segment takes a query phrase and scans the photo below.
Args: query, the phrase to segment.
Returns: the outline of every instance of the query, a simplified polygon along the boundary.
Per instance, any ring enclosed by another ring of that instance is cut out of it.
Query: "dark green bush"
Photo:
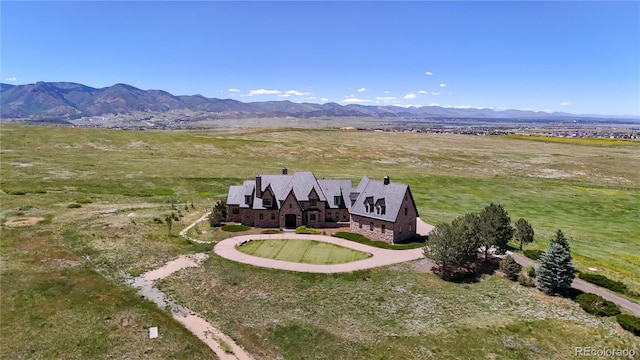
[[[605,276],[597,274],[585,273],[580,272],[578,276],[579,278],[595,285],[600,286],[619,293],[623,293],[623,294],[627,292],[627,287],[624,283],[610,279]]]
[[[269,229],[261,231],[261,234],[276,234],[281,233],[281,230],[277,229]]]
[[[617,322],[626,330],[632,333],[637,336],[640,336],[640,317],[635,316],[626,314],[621,314],[616,317]]]
[[[88,199],[79,199],[75,201],[79,204],[88,204],[92,203],[92,200]]]
[[[531,266],[530,265],[527,269],[527,275],[532,278],[535,278],[536,276],[536,271],[535,267]]]
[[[251,229],[251,227],[244,225],[238,224],[234,224],[236,225],[226,225],[221,228],[223,231],[232,232],[237,232],[246,231],[250,229]]]
[[[523,255],[529,258],[537,261],[544,252],[545,251],[539,250],[533,250],[529,249],[523,251]]]
[[[614,303],[605,299],[598,295],[590,293],[584,293],[577,296],[574,300],[587,312],[599,316],[615,316],[620,314],[620,310],[618,306]]]
[[[382,241],[378,241],[370,239],[360,234],[348,232],[335,232],[332,236],[356,242],[375,247],[386,249],[392,249],[399,250],[419,248],[425,245],[423,243],[415,242],[403,244],[390,244],[386,242]]]
[[[535,282],[534,278],[530,277],[525,274],[520,274],[518,277],[518,281],[520,285],[527,287],[533,287],[535,286]]]
[[[514,259],[509,255],[507,255],[500,261],[499,266],[500,270],[505,274],[508,279],[513,280],[517,280],[519,274],[522,268],[521,264],[516,263]]]
[[[82,206],[80,204],[74,203],[72,203],[68,205],[67,208],[81,208]]]

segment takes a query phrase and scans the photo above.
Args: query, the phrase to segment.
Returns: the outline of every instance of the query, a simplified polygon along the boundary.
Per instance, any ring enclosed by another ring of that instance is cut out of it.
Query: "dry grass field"
[[[278,173],[283,166],[296,170],[313,170],[318,177],[346,177],[356,181],[364,174],[410,184],[422,219],[431,224],[449,220],[466,212],[478,211],[491,202],[503,204],[513,220],[525,216],[536,230],[536,241],[528,247],[543,249],[557,228],[568,235],[578,269],[596,268],[602,273],[640,292],[640,143],[597,140],[563,142],[536,139],[327,130],[269,129],[210,131],[129,131],[1,125],[0,130],[0,286],[0,358],[212,358],[208,349],[163,311],[146,302],[122,284],[122,273],[138,275],[186,252],[210,252],[213,246],[191,244],[176,234],[225,195],[228,186],[254,177],[256,173]],[[166,280],[162,285],[171,294],[204,315],[261,358],[309,358],[312,352],[327,354],[326,358],[357,358],[434,358],[451,357],[485,358],[486,353],[498,358],[565,358],[571,345],[636,346],[638,342],[610,321],[583,314],[575,304],[559,299],[550,299],[491,275],[477,284],[452,284],[416,271],[410,264],[350,275],[318,277],[252,268],[213,257],[202,268],[190,269]],[[160,325],[161,337],[149,343],[146,327]],[[180,219],[169,229],[164,219],[173,212]],[[272,311],[271,316],[261,315],[260,309]]]

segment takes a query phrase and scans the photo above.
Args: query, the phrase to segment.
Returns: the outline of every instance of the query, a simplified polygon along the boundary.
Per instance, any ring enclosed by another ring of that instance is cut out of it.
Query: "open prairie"
[[[363,174],[410,184],[421,218],[432,225],[481,208],[492,202],[504,205],[513,221],[524,216],[536,230],[536,241],[527,248],[544,249],[555,230],[562,229],[569,239],[577,269],[594,268],[640,292],[640,142],[603,140],[547,141],[543,139],[304,129],[262,129],[215,131],[128,131],[3,125],[0,130],[1,311],[0,315],[1,358],[76,358],[99,357],[213,358],[208,349],[164,312],[144,301],[122,284],[123,273],[138,275],[186,252],[210,252],[211,245],[192,245],[176,234],[225,195],[228,187],[261,173],[278,173],[283,166],[294,170],[311,170],[319,177],[350,178],[356,183]],[[451,284],[419,271],[411,264],[340,276],[311,276],[259,269],[226,261],[213,255],[202,267],[181,272],[161,284],[168,293],[208,318],[259,358],[309,358],[314,352],[330,358],[430,358],[457,357],[484,358],[488,353],[507,358],[566,358],[574,346],[638,347],[638,341],[610,321],[583,314],[576,304],[560,299],[551,299],[492,275],[477,284]],[[161,337],[149,344],[146,327],[161,325]],[[173,211],[179,217],[170,230],[164,218]],[[475,345],[457,346],[469,339],[476,339]],[[318,348],[301,346],[317,340]]]

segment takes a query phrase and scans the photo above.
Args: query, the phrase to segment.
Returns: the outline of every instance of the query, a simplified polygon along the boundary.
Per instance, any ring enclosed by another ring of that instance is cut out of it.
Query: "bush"
[[[527,271],[527,275],[532,278],[535,278],[536,276],[536,271],[535,267],[531,266],[529,266],[526,271]]]
[[[81,204],[88,204],[92,203],[92,200],[88,199],[80,199],[76,200],[76,203]]]
[[[71,208],[71,209],[75,208],[79,208],[83,207],[79,204],[75,203],[72,203],[68,205],[67,208]]]
[[[598,295],[590,293],[584,293],[577,296],[574,300],[587,312],[599,316],[615,316],[620,314],[620,310],[618,306],[614,303],[605,299]]]
[[[533,287],[535,286],[535,282],[534,278],[524,274],[520,274],[518,277],[518,281],[520,285],[527,287]]]
[[[250,229],[251,229],[251,227],[244,225],[238,224],[234,224],[236,225],[226,225],[221,228],[223,231],[232,232],[237,232],[246,231]]]
[[[637,336],[640,336],[640,317],[635,316],[626,314],[621,314],[616,317],[617,322],[621,325],[621,327]]]
[[[537,261],[544,252],[545,251],[539,250],[533,250],[529,249],[523,251],[523,255],[529,258]]]
[[[509,255],[508,255],[502,259],[499,264],[500,270],[505,273],[506,276],[511,280],[516,280],[522,268],[521,264],[516,263],[514,259]]]
[[[282,232],[278,229],[269,229],[261,231],[261,234],[277,234]]]
[[[579,278],[595,285],[600,286],[606,288],[615,292],[621,293],[623,294],[627,292],[627,287],[624,283],[610,279],[605,276],[597,274],[585,273],[580,272],[578,276]]]
[[[348,232],[335,232],[332,236],[356,242],[375,247],[386,249],[400,250],[409,249],[419,248],[424,246],[424,243],[415,242],[403,244],[390,244],[386,242],[382,241],[378,241],[370,239],[360,234]]]
[[[303,225],[298,227],[297,227],[295,231],[296,234],[320,234],[321,232],[317,230],[311,228],[307,228],[307,227]]]
[[[162,219],[158,217],[154,217],[153,219],[154,223],[159,224],[163,224],[163,223]]]

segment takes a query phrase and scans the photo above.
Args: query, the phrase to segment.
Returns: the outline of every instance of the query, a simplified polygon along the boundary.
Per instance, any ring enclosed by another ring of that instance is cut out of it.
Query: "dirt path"
[[[611,301],[637,316],[640,316],[640,304],[631,301],[605,289],[594,285],[581,279],[575,278],[572,283],[572,287],[581,291],[595,294],[600,296],[607,300]],[[516,262],[523,266],[532,266],[537,267],[537,263],[534,261],[519,254],[509,251],[508,254],[511,255]]]
[[[211,243],[209,242],[200,240],[187,236],[187,232],[193,227],[200,222],[205,220],[209,215],[212,212],[208,211],[210,212],[207,212],[201,217],[186,227],[181,231],[180,231],[179,235],[190,241],[198,243]]]
[[[127,281],[131,286],[139,290],[144,297],[153,302],[162,309],[170,308],[171,315],[206,344],[222,360],[254,360],[251,356],[234,342],[231,338],[223,334],[221,331],[186,307],[170,299],[159,289],[155,286],[154,282],[167,277],[176,272],[189,267],[195,267],[200,266],[202,262],[208,258],[207,254],[199,253],[190,255],[182,255],[176,259],[170,261],[160,268],[150,271],[135,278],[128,278]],[[231,351],[228,353],[224,351],[221,342],[227,343]]]

